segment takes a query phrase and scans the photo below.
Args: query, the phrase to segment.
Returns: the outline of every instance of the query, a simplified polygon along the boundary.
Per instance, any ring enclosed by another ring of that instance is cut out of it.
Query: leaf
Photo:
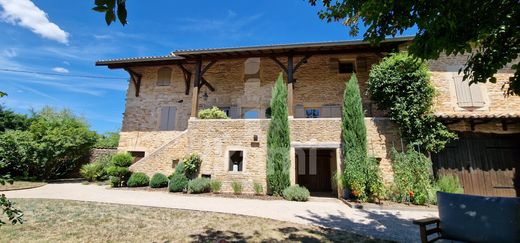
[[[98,12],[105,12],[109,9],[107,7],[103,6],[97,6],[91,9]]]
[[[105,20],[107,24],[108,25],[109,25],[116,20],[116,17],[113,10],[108,10],[105,15]]]
[[[117,14],[120,22],[123,26],[128,23],[127,22],[126,17],[127,19],[127,12],[124,0],[123,2],[119,4],[117,10]]]
[[[95,0],[95,5],[102,6],[100,5],[105,5],[106,4],[106,0]]]

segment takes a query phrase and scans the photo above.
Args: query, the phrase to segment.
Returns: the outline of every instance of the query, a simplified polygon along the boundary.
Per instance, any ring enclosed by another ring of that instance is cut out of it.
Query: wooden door
[[[444,150],[439,153],[432,155],[434,171],[437,176],[444,174],[453,174],[458,176],[464,188],[466,194],[497,196],[520,196],[520,135],[516,134],[510,135],[467,133],[460,133],[459,139],[446,146]]]
[[[331,150],[304,149],[303,152],[296,153],[300,155],[296,157],[297,163],[297,183],[302,186],[305,186],[309,191],[318,192],[328,192],[332,190],[331,185],[331,170],[330,166],[331,160]]]

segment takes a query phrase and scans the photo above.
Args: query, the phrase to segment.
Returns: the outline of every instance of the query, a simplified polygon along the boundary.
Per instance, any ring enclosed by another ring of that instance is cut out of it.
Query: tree
[[[354,0],[342,0],[336,1],[322,0],[323,9],[318,14],[320,18],[329,21],[341,21],[346,26],[350,28],[350,34],[356,36],[359,32],[361,22],[368,28],[364,34],[365,39],[375,44],[379,43],[388,36],[396,36],[413,27],[417,27],[418,31],[413,42],[409,48],[409,52],[416,57],[424,59],[437,59],[441,53],[452,55],[471,53],[463,70],[464,74],[464,80],[468,80],[472,83],[489,81],[497,82],[493,76],[500,69],[514,61],[512,68],[515,72],[514,76],[510,78],[507,93],[512,94],[520,94],[520,67],[518,57],[520,50],[520,6],[517,0],[485,0],[463,1],[392,1],[370,0],[366,1]],[[318,0],[308,0],[312,5],[316,5]]]
[[[436,120],[432,112],[433,99],[435,95],[435,89],[430,82],[427,65],[422,61],[414,58],[405,53],[398,53],[384,58],[380,63],[373,66],[370,72],[367,88],[372,100],[376,103],[379,109],[388,110],[390,118],[400,127],[401,135],[404,138],[412,145],[420,148],[424,151],[438,151],[443,149],[447,142],[457,137],[454,133],[449,131],[443,124]]]
[[[98,12],[105,13],[105,20],[107,25],[109,25],[113,22],[115,22],[117,18],[123,26],[127,24],[127,19],[126,0],[95,0],[94,2],[95,6],[93,10]],[[117,17],[116,15],[117,12]]]
[[[343,98],[342,115],[342,147],[344,163],[344,185],[350,189],[353,195],[360,198],[365,197],[365,189],[366,183],[365,170],[367,158],[367,137],[366,127],[364,121],[364,115],[359,87],[357,78],[354,73],[346,85]]]
[[[103,134],[97,136],[97,140],[94,146],[96,148],[117,148],[118,146],[120,137],[119,132],[107,132]]]
[[[290,148],[290,139],[287,102],[287,89],[284,83],[282,74],[281,72],[272,91],[271,106],[271,119],[269,123],[267,138],[267,182],[270,193],[281,196],[284,189],[290,186],[290,180],[289,176],[290,164],[289,154]]]
[[[7,130],[27,130],[29,126],[31,121],[30,120],[26,115],[18,114],[14,112],[11,110],[5,108],[4,106],[0,105],[0,132],[3,132]]]

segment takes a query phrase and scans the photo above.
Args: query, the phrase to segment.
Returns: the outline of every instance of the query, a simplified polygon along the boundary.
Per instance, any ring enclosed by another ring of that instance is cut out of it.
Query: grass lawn
[[[330,242],[378,242],[377,240],[346,232],[267,219],[227,214],[184,210],[110,204],[60,200],[30,199],[12,199],[25,214],[25,223],[21,225],[5,225],[0,228],[0,242],[213,242],[217,240],[258,242],[263,241],[275,242],[281,241]]]
[[[4,185],[0,185],[0,191],[18,190],[22,189],[26,189],[38,187],[42,186],[46,184],[45,182],[40,182],[20,181],[14,181],[14,183],[12,184],[7,183]]]

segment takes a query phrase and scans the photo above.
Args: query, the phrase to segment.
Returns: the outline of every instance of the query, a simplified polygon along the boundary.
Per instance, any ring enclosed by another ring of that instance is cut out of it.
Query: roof
[[[456,113],[436,113],[435,116],[441,119],[447,119],[445,120],[454,119],[515,119],[520,118],[520,113],[476,113],[458,112]]]
[[[96,62],[96,66],[107,66],[110,68],[121,68],[129,66],[150,65],[159,65],[180,63],[202,58],[213,59],[256,57],[268,56],[270,57],[290,54],[295,55],[330,54],[337,54],[359,52],[369,51],[376,52],[388,52],[394,50],[400,45],[412,41],[414,37],[398,37],[385,40],[375,46],[366,41],[360,40],[319,42],[288,44],[268,45],[239,47],[217,48],[200,49],[178,50],[171,52],[170,55],[162,56],[145,57],[102,60]]]

